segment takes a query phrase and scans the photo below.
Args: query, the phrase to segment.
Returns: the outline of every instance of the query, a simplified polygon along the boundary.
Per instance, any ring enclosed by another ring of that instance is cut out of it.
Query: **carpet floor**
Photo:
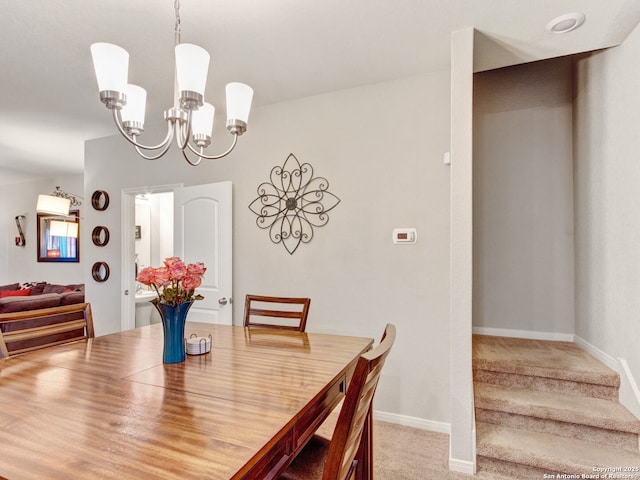
[[[474,476],[450,471],[448,467],[449,435],[395,424],[382,421],[374,420],[374,479],[379,480],[430,480],[434,479],[453,480],[505,480],[508,478],[485,473]],[[305,451],[302,456],[296,459],[293,466],[294,471],[290,478],[321,478],[321,468],[317,471],[310,471],[309,466],[319,464],[309,458],[305,458]],[[318,434],[329,439],[335,422],[335,412],[319,430]],[[317,448],[309,450],[317,452]]]
[[[429,480],[434,479],[457,480],[500,480],[507,478],[494,475],[480,474],[474,476],[450,471],[448,467],[449,447],[449,435],[394,424],[380,421],[374,421],[374,479],[379,480]]]

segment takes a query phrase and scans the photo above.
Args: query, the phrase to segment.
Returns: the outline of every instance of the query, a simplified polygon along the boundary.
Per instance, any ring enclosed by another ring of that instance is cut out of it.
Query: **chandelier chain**
[[[174,2],[175,16],[176,19],[175,24],[175,44],[178,45],[181,43],[181,35],[180,14],[179,12],[180,4],[179,0],[175,0]]]

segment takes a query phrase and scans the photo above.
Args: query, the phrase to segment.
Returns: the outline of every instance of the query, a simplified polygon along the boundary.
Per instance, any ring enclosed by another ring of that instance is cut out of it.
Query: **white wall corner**
[[[450,186],[450,341],[450,420],[451,426],[449,456],[451,470],[468,470],[475,461],[473,410],[472,333],[473,265],[473,57],[474,28],[468,28],[451,32],[451,156],[456,161],[451,165]]]
[[[475,475],[477,466],[477,456],[474,455],[473,460],[463,460],[456,458],[452,457],[451,447],[450,443],[449,456],[449,470],[452,471],[463,473],[471,475]],[[472,429],[473,445],[473,451],[476,452],[476,439],[475,416],[475,410],[474,408],[473,420],[474,428]]]
[[[613,370],[619,374],[621,382],[619,394],[619,402],[637,417],[640,418],[640,390],[626,360],[622,358],[615,358],[589,343],[580,337],[576,335],[575,343]]]
[[[621,379],[621,383],[619,395],[620,403],[633,413],[636,417],[640,418],[640,390],[637,383],[634,378],[626,360],[622,358],[617,358],[618,362],[621,368],[621,372],[619,372]]]

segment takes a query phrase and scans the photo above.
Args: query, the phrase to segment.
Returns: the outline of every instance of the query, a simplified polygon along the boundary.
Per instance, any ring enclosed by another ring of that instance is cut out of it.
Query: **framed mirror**
[[[77,211],[71,211],[68,217],[57,215],[45,214],[37,213],[37,262],[79,262],[79,212]]]

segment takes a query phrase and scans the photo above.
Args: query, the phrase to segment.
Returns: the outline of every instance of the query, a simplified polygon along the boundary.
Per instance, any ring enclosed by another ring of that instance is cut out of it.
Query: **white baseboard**
[[[590,354],[606,365],[608,367],[616,371],[618,371],[620,368],[618,361],[614,358],[586,341],[577,335],[575,338],[575,343],[585,350]]]
[[[450,435],[451,427],[450,423],[440,422],[414,417],[378,411],[374,410],[373,415],[374,419],[425,430],[440,433],[444,433]],[[475,461],[462,460],[453,458],[449,454],[449,470],[466,474],[475,475]],[[475,428],[473,437],[474,443],[473,450],[475,453]]]
[[[444,433],[450,435],[451,428],[450,423],[433,421],[421,418],[379,411],[374,410],[373,415],[374,419],[425,430],[440,433]],[[449,470],[474,475],[475,473],[475,462],[456,459],[449,456]],[[473,450],[475,453],[475,431],[474,434],[474,446]]]
[[[429,420],[421,418],[385,412],[374,410],[373,415],[374,419],[411,427],[434,432],[450,434],[450,424],[448,423]]]
[[[475,466],[474,462],[456,459],[449,457],[449,470],[452,471],[463,473],[471,475],[475,475]]]
[[[485,327],[473,327],[472,332],[475,334],[519,338],[537,340],[563,341],[574,342],[575,335],[573,334],[553,332],[545,332],[522,330]]]
[[[580,337],[576,335],[575,343],[620,375],[621,384],[619,394],[619,400],[622,405],[638,417],[640,417],[640,390],[631,372],[625,359],[619,357],[615,358],[589,343]]]

